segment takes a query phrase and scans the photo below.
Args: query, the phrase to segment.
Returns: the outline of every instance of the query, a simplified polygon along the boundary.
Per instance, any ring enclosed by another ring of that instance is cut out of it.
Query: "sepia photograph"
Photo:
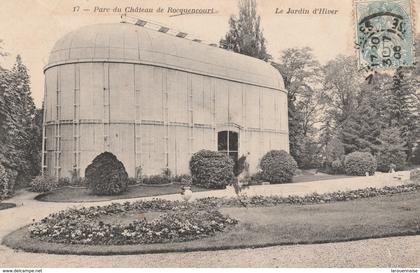
[[[0,0],[0,267],[3,273],[80,272],[90,270],[112,272],[117,268],[123,272],[162,268],[166,271],[177,271],[181,268],[210,269],[254,269],[341,271],[420,272],[420,33],[420,0],[59,0]]]

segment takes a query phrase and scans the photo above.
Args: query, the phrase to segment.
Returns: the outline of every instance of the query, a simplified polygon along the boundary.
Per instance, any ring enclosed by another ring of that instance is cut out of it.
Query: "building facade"
[[[69,177],[74,170],[84,177],[84,170],[97,155],[104,151],[112,152],[122,161],[129,175],[134,177],[140,166],[143,174],[160,174],[163,168],[169,168],[173,174],[189,173],[189,161],[193,153],[203,149],[224,151],[234,158],[247,153],[251,172],[256,170],[259,159],[268,151],[274,149],[288,150],[287,94],[280,74],[269,64],[260,60],[207,45],[129,24],[119,23],[86,26],[66,35],[55,44],[44,72],[45,76],[43,164],[44,173],[58,177]]]

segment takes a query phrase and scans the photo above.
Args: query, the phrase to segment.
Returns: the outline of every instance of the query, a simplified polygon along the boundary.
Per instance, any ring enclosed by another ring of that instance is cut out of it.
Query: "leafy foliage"
[[[0,201],[11,196],[13,193],[15,180],[16,180],[17,172],[13,170],[5,167],[0,163]]]
[[[320,152],[323,159],[323,163],[324,167],[330,166],[334,160],[340,160],[345,156],[344,146],[340,139],[335,133],[336,129],[331,126],[331,122],[327,121],[321,128],[320,135]]]
[[[289,147],[290,153],[296,160],[300,168],[304,168],[308,163],[308,153],[304,150],[315,144],[314,137],[315,129],[314,125],[319,121],[317,117],[321,107],[321,93],[316,87],[322,82],[322,71],[319,63],[315,58],[310,48],[306,47],[302,48],[294,48],[284,50],[278,63],[271,64],[279,71],[283,78],[286,90],[288,91],[288,103]]]
[[[382,131],[379,138],[381,144],[378,148],[378,152],[376,156],[377,162],[377,170],[384,172],[390,171],[390,166],[395,165],[394,171],[398,171],[403,170],[406,163],[406,156],[404,145],[405,144],[400,135],[401,135],[398,128],[387,128]]]
[[[365,176],[367,172],[369,175],[373,175],[377,167],[376,159],[369,153],[367,152],[354,152],[347,155],[346,155],[344,163],[345,173],[348,175]]]
[[[375,153],[378,144],[378,137],[381,131],[381,127],[378,121],[377,114],[374,109],[370,106],[368,102],[364,101],[357,108],[342,124],[342,127],[340,133],[340,138],[343,143],[345,153],[347,154],[356,151],[366,151],[371,153]]]
[[[192,184],[203,187],[208,188],[224,188],[228,185],[232,183],[234,179],[234,163],[232,159],[226,155],[222,153],[208,150],[201,150],[193,155],[190,161],[189,165],[191,173],[192,179]]]
[[[315,142],[314,140],[307,137],[302,140],[303,143],[299,146],[298,160],[296,160],[299,168],[304,169],[310,169],[321,168],[323,162],[321,152],[320,154],[321,149],[319,143]]]
[[[260,162],[261,174],[261,178],[272,183],[282,183],[291,181],[292,178],[295,173],[297,168],[297,164],[293,157],[289,155],[286,151],[282,150],[272,150],[265,154],[262,158]]]
[[[404,166],[403,152],[407,153],[406,157],[410,158],[414,147],[420,136],[420,98],[416,93],[416,85],[418,88],[418,63],[415,68],[398,68],[392,78],[387,74],[375,73],[371,81],[367,81],[363,79],[364,74],[357,71],[357,65],[352,57],[339,56],[335,60],[328,62],[324,69],[325,77],[324,81],[323,100],[325,107],[325,117],[324,126],[332,129],[328,131],[330,140],[334,135],[343,143],[345,155],[355,151],[366,151],[375,155],[378,160],[378,167],[382,170],[387,170],[391,164],[395,164],[398,170]],[[394,134],[387,142],[383,142],[383,133],[392,128],[399,130],[399,134]],[[400,143],[405,147],[396,147]]]
[[[406,147],[407,157],[410,158],[413,148],[420,137],[420,99],[417,95],[414,87],[414,83],[408,84],[410,83],[408,79],[413,71],[401,68],[398,68],[394,74],[391,88],[389,88],[387,94],[387,121],[390,127],[398,127]]]
[[[162,175],[158,175],[144,176],[142,179],[142,183],[145,184],[157,185],[162,184],[168,184],[172,182],[170,177],[166,175],[164,175],[160,174]]]
[[[128,175],[122,162],[118,160],[116,156],[108,152],[104,152],[95,158],[90,165],[88,165],[85,171],[85,178],[90,190],[95,194],[100,195],[114,195],[119,194],[123,192],[127,189],[128,179]]]
[[[323,102],[325,106],[325,125],[333,129],[334,135],[342,144],[344,149],[344,153],[348,154],[355,151],[366,151],[374,153],[377,142],[377,138],[381,129],[380,114],[376,109],[377,102],[372,99],[377,96],[376,89],[364,83],[363,75],[357,70],[357,65],[356,61],[353,57],[339,56],[326,64],[323,69],[325,74],[323,96]],[[334,137],[330,134],[330,138]]]
[[[263,35],[260,24],[260,15],[257,16],[256,7],[256,0],[239,0],[239,19],[232,15],[229,20],[229,30],[224,39],[220,39],[220,47],[239,53],[260,59],[266,61],[272,58],[266,51],[266,41]]]
[[[46,176],[36,176],[30,183],[30,190],[34,192],[41,192],[39,193],[47,192],[51,191],[57,188],[59,183],[58,182],[56,178],[49,176],[44,175]]]
[[[25,186],[32,176],[38,174],[40,165],[39,163],[40,157],[38,152],[40,143],[35,143],[33,140],[39,138],[40,130],[34,130],[39,126],[34,123],[35,113],[35,107],[31,95],[27,70],[18,54],[15,63],[11,70],[0,69],[0,162],[4,168],[8,169],[8,172],[16,174],[8,178],[16,181],[10,181],[10,185],[21,184]],[[10,188],[12,193],[15,188]]]
[[[351,116],[355,108],[356,108],[357,100],[361,93],[360,85],[363,80],[362,76],[357,69],[357,60],[353,57],[348,57],[340,55],[333,60],[328,62],[323,69],[325,76],[323,89],[323,96],[326,107],[326,114],[331,123],[336,126],[341,124]]]

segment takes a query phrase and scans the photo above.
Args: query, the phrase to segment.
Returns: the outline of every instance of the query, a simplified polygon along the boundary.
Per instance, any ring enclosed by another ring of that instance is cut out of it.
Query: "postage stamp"
[[[356,32],[356,43],[358,51],[358,61],[360,69],[394,68],[404,66],[410,66],[414,65],[414,59],[412,5],[412,0],[355,0],[355,6]]]

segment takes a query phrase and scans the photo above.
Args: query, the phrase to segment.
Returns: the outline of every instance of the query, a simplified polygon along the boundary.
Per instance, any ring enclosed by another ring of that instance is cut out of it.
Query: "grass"
[[[39,201],[52,202],[94,202],[134,198],[155,196],[180,193],[180,185],[176,184],[170,184],[166,185],[134,185],[129,187],[127,192],[120,195],[110,196],[101,196],[91,195],[88,189],[83,187],[62,187],[50,192],[41,194],[35,198]],[[293,178],[293,183],[327,180],[352,177],[352,176],[319,174],[315,175],[309,174],[305,174]],[[192,186],[191,188],[192,192],[207,191],[210,189],[201,188],[196,186]]]
[[[305,174],[293,177],[292,183],[296,183],[309,182],[315,181],[330,180],[335,179],[350,178],[354,178],[354,176],[340,175],[331,175],[323,173],[319,173],[315,175],[313,174]]]
[[[6,236],[3,243],[13,248],[36,252],[63,254],[96,255],[133,254],[210,250],[261,247],[277,245],[324,243],[386,237],[420,234],[420,191],[416,192],[406,193],[335,203],[307,205],[284,205],[272,207],[237,208],[222,208],[221,212],[239,220],[239,224],[227,231],[208,238],[184,242],[164,244],[124,245],[117,246],[113,245],[68,245],[44,242],[30,237],[27,226]]]
[[[11,208],[16,207],[16,204],[12,203],[0,203],[0,210],[3,210]]]
[[[129,186],[127,191],[119,195],[109,196],[102,196],[92,195],[87,188],[81,187],[62,187],[50,192],[38,195],[36,198],[38,201],[53,202],[88,202],[105,201],[121,199],[126,199],[142,197],[159,196],[159,195],[176,194],[181,192],[181,185],[175,184],[171,184],[167,185],[153,185],[155,186],[147,185],[139,185]],[[200,187],[192,186],[191,188],[193,192],[204,191],[209,190]]]

